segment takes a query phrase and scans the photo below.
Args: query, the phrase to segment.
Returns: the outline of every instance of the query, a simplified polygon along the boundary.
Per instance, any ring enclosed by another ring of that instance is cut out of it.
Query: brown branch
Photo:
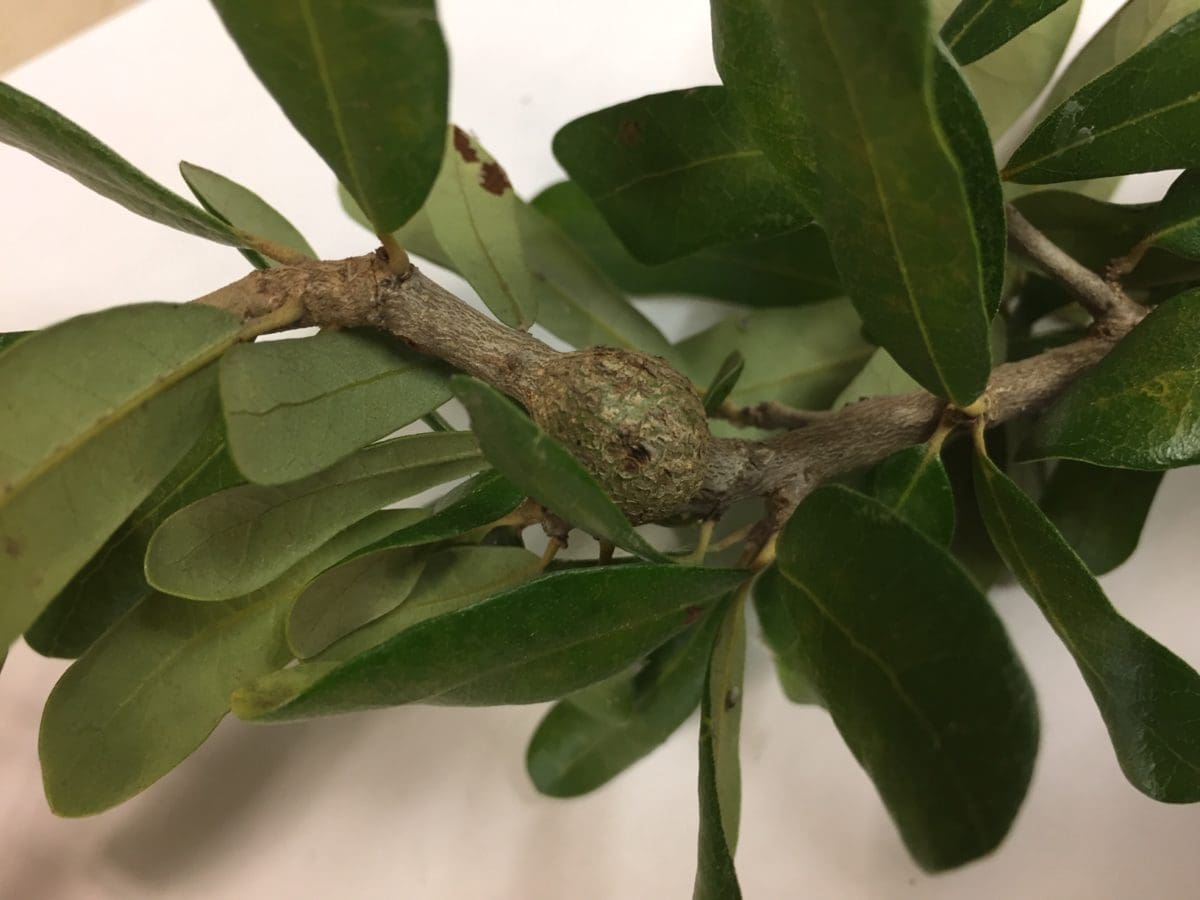
[[[767,401],[748,406],[740,407],[726,400],[720,407],[716,414],[717,418],[723,419],[739,427],[753,427],[770,430],[803,428],[832,414],[828,411],[798,409],[775,401]]]
[[[817,486],[839,476],[877,464],[892,453],[929,439],[948,412],[946,402],[926,392],[868,398],[812,422],[806,427],[760,441],[725,439],[714,441],[705,488],[687,508],[694,515],[717,515],[735,501],[766,496],[771,502],[768,519],[782,522],[805,495]],[[1041,409],[1083,372],[1100,360],[1132,325],[1127,323],[1119,333],[1096,334],[1027,359],[1000,365],[993,372],[984,396],[989,427]]]
[[[559,354],[529,334],[509,328],[475,310],[413,268],[401,276],[391,272],[385,257],[378,254],[330,262],[310,261],[254,273],[196,301],[232,311],[246,320],[279,320],[279,326],[368,327],[382,329],[417,350],[486,381],[527,405],[543,389],[544,365]],[[768,511],[750,541],[761,548],[806,494],[823,482],[875,464],[897,450],[928,440],[940,423],[969,420],[931,393],[868,398],[839,410],[815,415],[765,403],[764,421],[804,424],[765,440],[712,439],[702,488],[670,517],[718,518],[734,501],[765,497]],[[1080,374],[1098,362],[1141,316],[1139,311],[1116,313],[1092,334],[1076,342],[995,369],[983,398],[989,427],[1041,409]],[[1059,265],[1065,276],[1098,291],[1095,283],[1079,276],[1077,263]],[[1057,259],[1039,243],[1037,253]]]
[[[1010,204],[1007,209],[1009,238],[1025,255],[1047,274],[1068,288],[1104,329],[1114,326],[1119,330],[1126,330],[1128,325],[1140,319],[1145,311],[1125,293],[1117,281],[1107,280],[1084,266],[1060,248]]]

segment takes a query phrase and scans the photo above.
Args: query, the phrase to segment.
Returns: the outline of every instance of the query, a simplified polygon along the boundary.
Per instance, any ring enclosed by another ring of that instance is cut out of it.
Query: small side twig
[[[757,404],[741,407],[726,400],[718,410],[715,416],[740,427],[753,427],[770,430],[789,430],[805,427],[830,415],[830,411],[802,410],[774,401],[765,401]]]
[[[1118,282],[1106,279],[1081,264],[1063,250],[1032,224],[1014,206],[1008,205],[1008,236],[1025,256],[1035,263],[1047,274],[1068,288],[1101,326],[1111,322],[1135,320],[1141,316],[1141,309],[1123,290]]]

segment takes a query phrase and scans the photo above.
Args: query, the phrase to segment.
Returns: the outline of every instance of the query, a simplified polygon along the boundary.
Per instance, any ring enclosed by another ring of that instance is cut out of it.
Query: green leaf
[[[216,410],[213,373],[200,372],[236,341],[240,326],[236,318],[215,309],[197,305],[141,304],[77,317],[25,338],[0,355],[0,531],[0,647],[6,647],[21,634],[195,443]]]
[[[554,137],[553,152],[570,176],[587,194],[634,257],[645,263],[662,263],[714,245],[789,232],[812,221],[798,195],[768,161],[754,139],[730,92],[719,85],[650,95],[590,113],[563,126]]]
[[[970,64],[965,73],[994,139],[1000,139],[1033,104],[1054,75],[1076,25],[1082,5],[1082,0],[1070,0],[1065,4],[1021,33],[994,52]],[[959,0],[931,0],[930,7],[934,23],[944,21],[956,8]]]
[[[726,605],[722,612],[721,629],[713,649],[704,683],[701,709],[698,788],[700,811],[697,870],[693,896],[694,900],[733,900],[741,896],[733,860],[738,839],[741,797],[739,745],[745,646],[744,604],[739,598]]]
[[[906,373],[886,350],[879,348],[873,351],[866,363],[833,401],[832,406],[835,410],[868,397],[904,394],[921,390],[921,386]]]
[[[709,247],[662,264],[650,265],[638,261],[624,246],[586,194],[575,183],[567,181],[550,186],[534,198],[530,204],[560,227],[610,279],[624,290],[637,295],[681,294],[715,298],[750,306],[790,306],[837,296],[842,290],[822,229],[814,225],[777,235]]]
[[[525,495],[500,473],[489,470],[474,476],[441,497],[433,505],[432,513],[359,551],[355,556],[398,547],[417,547],[453,538],[493,524],[520,506]]]
[[[424,568],[425,558],[416,551],[400,548],[359,555],[321,572],[297,597],[287,622],[288,645],[298,658],[312,657],[342,637],[390,612],[403,602],[415,586]]]
[[[1152,471],[1200,463],[1200,289],[1177,295],[1155,309],[1101,361],[1072,384],[1040,419],[1028,445],[1020,451],[1023,459],[1061,457],[1104,466]]]
[[[83,129],[44,104],[0,81],[0,141],[27,152],[136,214],[178,230],[224,244],[237,246],[241,241],[224,223],[153,180]]]
[[[947,552],[876,501],[839,486],[824,486],[809,496],[799,507],[777,541],[781,589],[816,691],[856,757],[871,776],[913,857],[925,870],[938,871],[966,863],[993,850],[1005,836],[1028,788],[1038,741],[1038,723],[1031,685],[1000,623],[984,597]]]
[[[188,186],[205,209],[243,234],[261,238],[310,258],[316,258],[316,254],[306,240],[289,221],[254,192],[213,171],[185,162],[180,162],[180,172]],[[254,250],[245,249],[241,251],[252,264],[262,270],[274,264]]]
[[[774,400],[796,408],[824,409],[871,356],[874,348],[862,339],[860,320],[849,302],[841,299],[792,309],[761,310],[727,319],[677,345],[685,373],[695,381],[704,384],[732,350],[740,353],[746,361],[742,375],[726,399],[739,406]]]
[[[321,662],[349,660],[381,644],[420,622],[457,611],[542,573],[540,559],[523,548],[506,546],[457,546],[438,551],[429,556],[417,583],[396,609],[342,638],[321,652],[315,659]]]
[[[1179,22],[1117,67],[1083,87],[1047,116],[1014,153],[1002,173],[1006,180],[1036,184],[1119,175],[1200,165],[1200,147],[1193,138],[1200,130],[1200,10]]]
[[[154,534],[147,549],[146,572],[149,582],[163,592],[201,600],[221,600],[237,597],[268,583],[333,536],[379,508],[481,468],[484,462],[473,437],[465,432],[406,436],[369,447],[317,475],[281,486],[244,485],[211,495],[176,512]]]
[[[1128,559],[1135,549],[1162,477],[1161,473],[1095,467],[1063,459],[1057,464],[1039,500],[1041,509],[1087,566],[1093,574],[1102,575],[1114,569]]]
[[[989,321],[995,317],[1001,300],[1007,263],[1007,228],[1003,190],[999,177],[987,125],[979,106],[961,72],[940,46],[934,58],[934,91],[940,122],[960,170],[979,249],[984,301]]]
[[[369,650],[347,660],[306,663],[271,674],[233,693],[233,709],[240,718],[279,721],[417,702],[452,705],[490,705],[532,703],[558,698],[617,673],[685,628],[691,618],[746,577],[744,571],[658,565],[630,565],[571,570],[550,574],[455,612],[422,621]]]
[[[154,593],[144,577],[144,558],[148,541],[159,525],[175,511],[200,498],[244,482],[227,452],[225,432],[216,414],[195,445],[46,608],[25,634],[25,640],[38,654],[76,659],[125,613]]]
[[[519,214],[526,259],[533,276],[533,292],[536,297],[537,323],[575,348],[604,345],[638,350],[670,358],[673,350],[657,327],[631,304],[578,248],[549,220],[528,205],[521,205]],[[455,272],[454,263],[434,236],[428,217],[423,210],[394,234],[399,243],[410,251]],[[361,224],[366,222],[343,190],[340,195],[347,212]]]
[[[873,470],[872,485],[874,496],[894,514],[938,544],[948,546],[953,537],[955,522],[955,502],[949,476],[940,456],[940,448],[931,444],[907,448],[888,457]]]
[[[852,5],[836,0],[806,0],[800,3],[764,0],[793,63],[790,78],[778,85],[779,92],[796,92],[807,114],[823,195],[821,216],[844,284],[871,334],[926,388],[964,407],[984,390],[990,369],[987,299],[984,294],[981,254],[962,174],[940,122],[933,98],[933,47],[925,3],[919,0],[883,7]]]
[[[965,65],[991,53],[1063,5],[1067,0],[962,0],[940,31],[947,47],[961,64]]]
[[[1054,109],[1095,79],[1129,58],[1187,15],[1200,10],[1200,0],[1127,0],[1069,63],[1042,105],[1042,109]]]
[[[65,672],[48,698],[41,723],[39,750],[46,796],[55,814],[76,817],[96,814],[116,805],[149,787],[199,747],[229,710],[229,695],[234,688],[287,662],[290,655],[283,638],[283,622],[295,593],[316,573],[357,546],[395,527],[392,513],[384,511],[341,534],[266,587],[246,597],[220,604],[200,604],[164,595],[154,594],[136,607]]]
[[[531,740],[525,760],[532,781],[541,793],[556,797],[579,796],[600,787],[658,747],[681,726],[699,704],[709,658],[721,617],[710,612],[697,624],[651,654],[644,664],[559,701],[543,718]]]
[[[813,677],[802,646],[803,637],[798,623],[792,616],[784,594],[784,589],[778,567],[772,565],[761,573],[754,586],[754,600],[764,642],[772,654],[777,676],[784,694],[792,703],[811,704],[822,702],[813,687]]]
[[[518,488],[573,525],[646,559],[663,562],[669,561],[642,538],[596,480],[566,448],[525,415],[509,400],[489,385],[465,376],[454,376],[451,380],[452,388],[471,416],[471,422],[488,461]]]
[[[998,551],[1075,659],[1103,717],[1123,772],[1136,789],[1163,802],[1200,802],[1200,677],[1191,667],[1119,615],[1084,564],[1032,501],[982,453],[976,454],[976,486],[983,516]]]
[[[805,207],[821,220],[821,189],[816,175],[817,165],[803,100],[793,86],[797,73],[793,68],[794,48],[789,45],[774,19],[774,4],[769,0],[710,0],[714,60],[721,79],[741,111],[757,144],[782,176],[788,179]]]
[[[378,233],[391,232],[419,210],[437,175],[441,163],[447,123],[448,55],[432,0],[256,0],[213,0],[213,4],[250,66],[293,124],[352,194]]]
[[[714,416],[735,387],[745,368],[745,359],[738,350],[733,350],[725,359],[717,370],[709,386],[704,393],[704,404],[706,415]]]
[[[1200,259],[1200,168],[1180,174],[1152,213],[1153,231],[1146,239],[1146,244],[1153,245],[1190,259]]]
[[[440,173],[422,211],[437,244],[498,319],[515,328],[526,329],[536,320],[537,296],[533,290],[533,279],[520,230],[522,201],[516,196],[505,172],[477,141],[456,126],[452,126]]]
[[[441,406],[450,398],[446,368],[374,332],[336,331],[299,339],[266,341],[241,345],[225,356],[220,365],[221,393],[233,456],[248,479],[271,485],[310,476]]]
[[[33,332],[10,332],[8,333],[0,333],[0,352],[2,352],[16,343],[20,340]]]
[[[375,551],[403,547],[413,547],[454,538],[476,529],[492,525],[516,508],[526,496],[499,473],[489,470],[473,477],[446,494],[434,503],[432,512],[358,552],[356,556]]]

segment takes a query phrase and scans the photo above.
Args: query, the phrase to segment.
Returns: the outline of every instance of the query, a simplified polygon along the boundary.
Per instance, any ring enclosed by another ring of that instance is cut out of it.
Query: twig
[[[1140,318],[1140,307],[1126,295],[1117,282],[1106,280],[1074,259],[1034,226],[1014,206],[1009,205],[1007,210],[1008,222],[1008,234],[1013,243],[1048,275],[1056,279],[1070,290],[1099,323],[1103,325],[1113,322]]]
[[[753,427],[765,429],[782,429],[787,430],[805,427],[829,415],[829,411],[802,410],[774,401],[765,401],[753,405],[740,407],[726,400],[718,410],[716,416],[740,427]]]

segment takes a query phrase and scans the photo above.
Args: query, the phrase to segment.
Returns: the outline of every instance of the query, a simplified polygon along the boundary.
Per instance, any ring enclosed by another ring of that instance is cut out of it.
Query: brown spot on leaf
[[[468,135],[458,126],[454,126],[453,131],[453,146],[465,162],[471,163],[479,160],[478,154],[472,146]]]
[[[641,144],[644,138],[642,126],[636,120],[630,119],[622,120],[618,128],[618,137],[621,143],[627,147],[635,147]]]
[[[16,538],[9,536],[5,536],[3,540],[3,548],[5,555],[15,558],[21,555],[23,551],[23,546]]]
[[[740,699],[740,691],[737,687],[733,687],[728,690],[724,702],[724,707],[726,711],[731,710],[737,705]]]
[[[510,188],[511,184],[505,172],[501,166],[494,162],[489,161],[482,164],[480,184],[485,190],[498,196],[502,195],[506,189]]]
[[[691,625],[698,621],[704,611],[702,607],[696,606],[692,606],[685,609],[686,624]]]

